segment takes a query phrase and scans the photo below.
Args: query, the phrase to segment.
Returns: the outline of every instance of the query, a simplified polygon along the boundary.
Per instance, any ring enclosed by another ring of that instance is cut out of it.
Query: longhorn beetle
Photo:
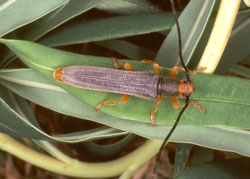
[[[174,18],[175,18],[179,42],[179,51],[180,61],[182,66],[175,66],[171,72],[171,77],[160,77],[160,67],[156,62],[145,60],[141,61],[144,63],[153,65],[156,73],[148,72],[142,72],[132,71],[132,67],[126,62],[119,66],[117,62],[113,57],[112,59],[115,69],[103,68],[87,66],[71,66],[58,68],[54,71],[53,76],[57,81],[63,83],[80,88],[99,91],[109,92],[113,93],[124,94],[120,101],[112,102],[102,102],[93,109],[96,111],[102,107],[108,105],[115,105],[124,103],[128,100],[130,95],[145,98],[157,98],[157,102],[151,113],[151,126],[155,125],[155,114],[163,98],[170,98],[174,107],[182,109],[179,114],[172,128],[165,139],[161,147],[157,156],[156,163],[152,177],[154,178],[156,173],[157,167],[162,150],[179,122],[181,116],[188,105],[193,105],[202,112],[206,112],[206,109],[193,100],[189,100],[189,98],[195,90],[190,78],[190,74],[195,74],[204,71],[206,68],[201,68],[194,71],[189,71],[183,62],[181,44],[181,36],[180,29],[173,0],[170,0]],[[187,78],[183,80],[179,80],[175,78],[179,69],[184,70]],[[177,99],[178,97],[185,98],[185,104],[181,106],[180,105]],[[124,68],[127,70],[120,70]]]
[[[120,101],[116,102],[103,102],[94,108],[95,111],[106,105],[113,105],[125,103],[129,98],[130,95],[146,98],[157,98],[157,103],[155,107],[151,113],[151,126],[155,125],[155,114],[159,105],[161,102],[163,97],[166,98],[171,98],[173,105],[177,108],[183,108],[183,106],[180,106],[177,97],[184,97],[188,96],[192,94],[194,90],[194,86],[187,80],[179,80],[175,79],[178,69],[184,69],[178,65],[174,67],[171,73],[171,78],[167,77],[160,77],[160,68],[157,63],[150,61],[142,61],[148,64],[153,64],[155,69],[156,73],[148,72],[141,72],[131,71],[132,67],[127,63],[123,63],[120,67],[114,58],[112,58],[114,65],[118,69],[101,68],[97,67],[83,66],[72,66],[60,68],[56,69],[53,75],[57,81],[81,88],[93,90],[110,92],[114,93],[125,94]],[[201,111],[204,112],[206,108],[204,108],[194,101],[193,100],[189,102],[190,106],[192,104],[196,107]],[[190,73],[194,74],[198,72],[203,70],[203,68],[190,72]],[[124,67],[129,71],[120,70],[119,69]]]

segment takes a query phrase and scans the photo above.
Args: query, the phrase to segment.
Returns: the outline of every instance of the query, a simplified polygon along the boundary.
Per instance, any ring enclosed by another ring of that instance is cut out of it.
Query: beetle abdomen
[[[127,71],[114,69],[94,67],[84,66],[69,66],[71,67],[66,67],[58,69],[54,74],[56,80],[74,86],[87,89],[93,90],[110,92],[114,93],[125,94],[142,97],[149,98],[157,98],[157,87],[160,76],[154,73],[146,72]]]

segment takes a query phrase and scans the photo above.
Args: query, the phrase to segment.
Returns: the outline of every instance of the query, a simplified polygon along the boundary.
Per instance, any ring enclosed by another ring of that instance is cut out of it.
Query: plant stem
[[[28,147],[9,136],[4,134],[0,134],[0,149],[9,153],[23,160],[35,165],[39,167],[47,170],[65,175],[74,177],[93,178],[104,178],[111,177],[119,175],[125,171],[128,175],[132,175],[136,169],[140,167],[144,163],[157,153],[162,142],[154,140],[149,140],[143,145],[125,156],[115,160],[107,162],[97,163],[93,163],[81,162],[77,160],[72,160],[72,163],[65,163],[52,157],[45,154],[39,152]]]
[[[201,67],[206,67],[206,73],[213,73],[217,66],[219,62],[225,48],[234,24],[236,17],[241,1],[242,0],[221,0],[221,1],[218,13],[215,21],[214,26],[212,31],[208,42],[202,57],[198,66],[198,68]]]

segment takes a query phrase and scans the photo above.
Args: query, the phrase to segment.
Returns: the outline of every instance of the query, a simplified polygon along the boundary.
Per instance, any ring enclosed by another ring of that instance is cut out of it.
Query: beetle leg
[[[150,60],[141,60],[141,62],[148,64],[153,65],[156,73],[159,74],[160,74],[160,68],[158,64],[158,63],[155,62]]]
[[[121,99],[120,101],[116,102],[103,102],[95,107],[94,109],[95,111],[99,110],[102,106],[111,105],[116,105],[125,103],[128,99],[129,99],[130,95],[124,95]]]
[[[189,103],[189,105],[193,105],[197,108],[202,112],[206,112],[206,109],[202,106],[193,100],[192,99]]]
[[[157,102],[155,107],[154,108],[151,113],[151,125],[154,126],[155,124],[155,114],[158,108],[160,103],[161,103],[162,99],[162,97],[160,96],[157,97]]]
[[[172,97],[174,98],[171,98],[172,103],[174,107],[179,109],[184,107],[185,105],[180,106],[179,102],[176,97]]]
[[[128,63],[124,62],[122,65],[118,65],[117,60],[114,58],[112,58],[113,63],[116,69],[122,69],[124,67],[126,70],[131,71],[132,71],[132,66]]]
[[[177,74],[179,68],[180,69],[184,71],[186,70],[181,66],[174,66],[171,72],[171,77],[175,78]],[[199,68],[198,69],[191,71],[190,69],[189,72],[191,74],[196,74],[202,72],[207,68],[204,67]]]
[[[193,105],[197,108],[202,112],[206,112],[206,109],[202,106],[193,100],[192,99],[189,103],[189,105]],[[175,108],[179,108],[180,109],[184,107],[185,105],[185,104],[181,106],[180,105],[176,97],[175,98],[171,98],[172,103]]]

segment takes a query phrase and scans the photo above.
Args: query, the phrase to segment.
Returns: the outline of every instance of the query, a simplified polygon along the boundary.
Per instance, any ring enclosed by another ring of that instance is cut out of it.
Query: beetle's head
[[[195,88],[193,84],[186,80],[183,80],[179,82],[178,95],[178,96],[183,97],[191,96],[195,90]]]

